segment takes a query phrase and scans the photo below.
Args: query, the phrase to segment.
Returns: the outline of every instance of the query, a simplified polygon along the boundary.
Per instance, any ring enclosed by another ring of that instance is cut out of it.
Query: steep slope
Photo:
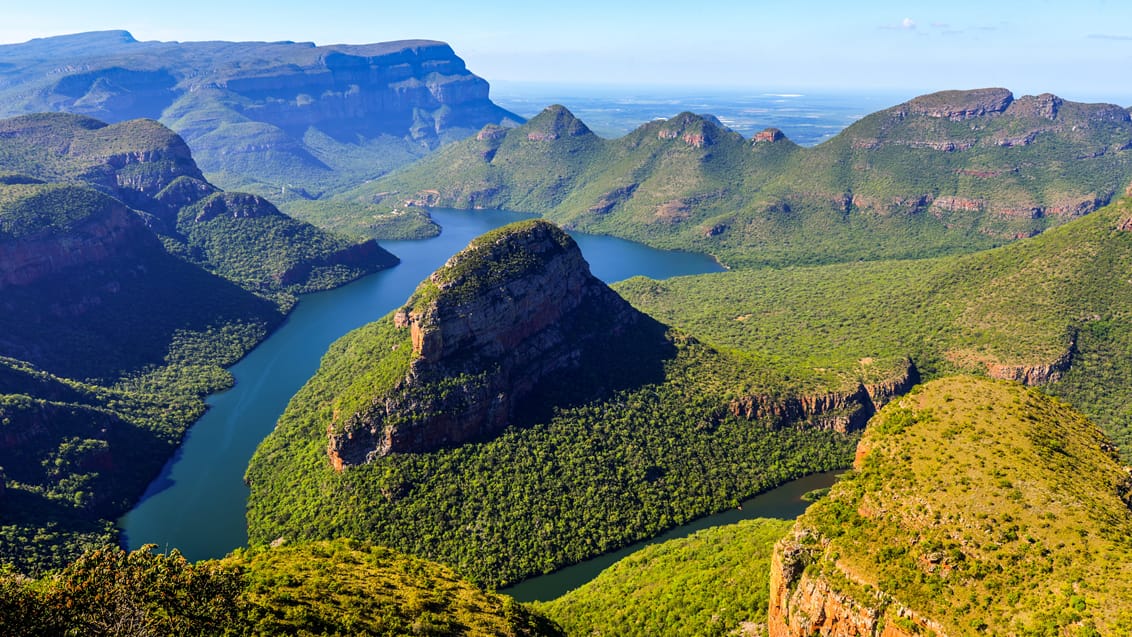
[[[254,635],[337,634],[385,636],[406,635],[528,636],[561,634],[552,623],[507,598],[473,587],[442,566],[382,548],[346,540],[237,552],[222,560],[190,564],[177,553],[153,554],[150,546],[128,554],[117,547],[88,552],[60,572],[35,582],[0,572],[0,631],[13,637],[64,634]]]
[[[739,349],[767,361],[797,382],[836,387],[850,379],[900,366],[910,357],[925,378],[961,371],[1042,384],[1089,415],[1116,440],[1128,460],[1132,460],[1132,364],[1132,285],[1125,273],[1132,272],[1132,202],[1126,199],[1035,237],[984,253],[912,262],[864,263],[770,271],[737,271],[657,282],[637,278],[615,287],[639,309],[719,347]]]
[[[532,604],[535,608],[560,624],[568,635],[694,635],[713,636],[758,634],[756,627],[765,624],[768,601],[770,561],[775,543],[791,529],[792,521],[757,519],[703,530],[687,537],[647,547],[619,561],[589,582],[550,602]]]
[[[543,386],[570,383],[581,397],[589,384],[593,394],[608,392],[617,381],[607,370],[595,366],[594,351],[609,352],[621,350],[620,342],[633,332],[657,334],[657,327],[592,275],[578,248],[566,234],[547,222],[532,221],[482,235],[421,284],[407,304],[393,315],[393,326],[401,335],[407,361],[398,381],[384,394],[364,376],[335,397],[337,417],[330,427],[329,457],[336,468],[395,452],[418,452],[486,437],[517,421],[529,398],[547,394]]]
[[[882,404],[912,385],[916,370],[908,366],[811,393],[759,360],[716,350],[635,311],[591,276],[572,239],[543,220],[510,225],[482,237],[422,283],[404,308],[337,341],[326,355],[318,373],[294,397],[271,435],[260,445],[249,467],[249,532],[253,542],[348,536],[368,539],[450,564],[471,580],[496,586],[581,560],[699,516],[737,504],[738,500],[804,473],[847,465],[855,431]]]
[[[0,555],[26,571],[54,567],[86,547],[115,540],[113,523],[142,492],[176,447],[189,424],[204,411],[203,395],[227,387],[232,378],[224,371],[278,323],[298,292],[332,286],[396,262],[372,240],[357,244],[286,217],[265,200],[251,195],[223,192],[205,181],[182,138],[153,120],[136,120],[110,125],[82,116],[53,112],[0,120],[0,345],[0,462],[7,485],[0,528]]]
[[[77,182],[89,186],[141,212],[148,226],[163,239],[168,249],[194,263],[256,291],[268,293],[289,292],[326,288],[396,263],[396,259],[370,240],[359,245],[288,217],[260,197],[223,192],[205,180],[185,142],[171,130],[152,120],[133,120],[110,125],[91,118],[63,113],[45,113],[0,120],[0,133],[6,141],[0,153],[0,169],[8,172],[7,182]],[[18,217],[33,225],[37,220],[30,208],[43,205],[48,217],[67,202],[56,200],[23,203]],[[8,199],[18,197],[28,188],[12,188]]]
[[[1099,430],[1068,406],[1014,383],[957,376],[930,382],[885,408],[869,426],[859,446],[854,472],[799,518],[792,533],[777,545],[771,571],[770,635],[932,635],[1125,634],[1132,629],[1132,573],[1129,538],[1132,534],[1132,478]]]
[[[487,83],[467,70],[463,61],[444,43],[420,40],[360,45],[316,46],[312,43],[276,42],[138,42],[126,31],[107,31],[39,39],[21,44],[0,46],[0,116],[42,111],[69,111],[112,122],[144,117],[160,120],[185,138],[209,179],[226,188],[241,188],[279,200],[315,197],[327,189],[360,182],[415,159],[441,143],[465,137],[489,123],[517,123],[523,120],[491,103]]]
[[[620,139],[580,142],[584,137],[545,133],[546,123],[554,120],[577,132],[586,129],[559,106],[551,107],[527,124],[509,131],[491,127],[405,169],[341,196],[367,211],[354,217],[356,230],[367,232],[375,211],[424,205],[465,208],[494,207],[536,212],[570,227],[643,241],[658,246],[712,253],[731,266],[783,265],[932,256],[985,248],[1032,235],[1105,205],[1132,179],[1132,121],[1127,110],[1114,105],[1073,103],[1048,94],[1016,98],[1003,88],[929,94],[866,117],[819,147],[800,148],[772,129],[745,140],[710,117],[683,113],[665,122],[650,122]]]

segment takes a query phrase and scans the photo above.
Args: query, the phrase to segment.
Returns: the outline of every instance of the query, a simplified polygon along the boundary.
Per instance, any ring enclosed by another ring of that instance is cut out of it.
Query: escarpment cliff
[[[481,237],[423,282],[405,306],[392,315],[393,328],[403,335],[410,350],[404,376],[388,391],[372,397],[365,406],[353,413],[339,413],[329,428],[328,453],[336,469],[391,453],[426,451],[491,435],[519,420],[524,401],[538,395],[545,384],[569,382],[593,383],[583,391],[601,393],[617,381],[603,377],[602,369],[580,369],[599,350],[621,351],[617,341],[654,328],[655,322],[637,311],[591,274],[577,246],[564,232],[542,220],[511,225]],[[571,377],[571,371],[584,375],[586,380]]]
[[[83,266],[96,266],[106,260],[148,256],[163,252],[160,243],[145,226],[139,217],[120,203],[110,198],[80,187],[40,185],[22,189],[24,198],[15,205],[20,209],[29,210],[86,200],[91,205],[72,211],[82,215],[68,220],[64,226],[46,225],[16,229],[14,216],[21,211],[0,214],[0,291],[11,286],[27,286],[67,269]]]
[[[855,470],[799,518],[792,533],[778,543],[770,572],[769,634],[775,637],[822,635],[853,637],[989,634],[1020,635],[1034,632],[1119,634],[1132,626],[1126,603],[1132,583],[1126,538],[1132,527],[1132,511],[1127,502],[1132,479],[1103,435],[1088,420],[1065,405],[1016,383],[954,376],[929,382],[887,406],[871,421],[858,449]]]
[[[417,158],[442,143],[471,135],[487,124],[515,124],[524,120],[492,103],[487,82],[469,71],[461,58],[444,42],[413,40],[372,44],[318,46],[308,42],[140,42],[124,31],[60,36],[0,47],[0,116],[43,111],[67,111],[116,122],[139,118],[159,119],[186,139],[200,165],[215,183],[279,198],[314,198],[339,184],[360,182]]]

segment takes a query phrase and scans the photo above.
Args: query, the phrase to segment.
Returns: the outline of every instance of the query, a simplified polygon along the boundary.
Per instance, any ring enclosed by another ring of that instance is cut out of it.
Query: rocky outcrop
[[[374,397],[369,406],[355,413],[339,414],[329,428],[328,454],[334,467],[340,469],[394,452],[422,452],[491,435],[514,422],[523,401],[536,395],[541,385],[561,378],[561,374],[578,368],[588,351],[607,347],[650,321],[592,275],[577,246],[564,232],[542,220],[511,225],[479,238],[422,283],[409,302],[392,316],[395,329],[407,331],[412,350],[408,370],[392,390]]]
[[[854,390],[777,398],[760,395],[742,396],[731,400],[729,410],[732,415],[750,420],[770,420],[777,424],[793,423],[803,426],[832,430],[845,433],[862,429],[877,410],[894,398],[907,392],[920,380],[918,370],[909,359],[900,374],[881,382],[873,384],[858,384]]]
[[[732,131],[726,130],[716,117],[684,112],[660,124],[657,137],[664,140],[681,140],[684,144],[696,148],[703,148],[715,144],[719,137],[728,133],[735,135]]]
[[[752,142],[756,144],[761,143],[772,143],[784,139],[785,137],[784,133],[779,128],[769,127],[755,134],[752,139]]]
[[[601,196],[597,203],[589,208],[588,212],[595,214],[608,214],[613,208],[629,199],[638,188],[640,184],[634,183],[626,186],[616,188],[608,192]]]
[[[908,114],[915,114],[954,121],[962,121],[986,115],[990,113],[1002,113],[1014,102],[1012,92],[1003,88],[988,88],[965,91],[944,91],[918,97],[903,105],[902,111]]]
[[[1065,352],[1053,361],[1043,364],[1013,364],[987,363],[987,375],[994,379],[1013,380],[1031,386],[1042,385],[1058,381],[1071,366],[1076,355],[1077,334],[1074,332],[1070,334],[1070,340]]]
[[[779,542],[772,557],[770,576],[770,600],[768,610],[768,636],[773,637],[807,637],[815,634],[824,637],[913,637],[929,635],[943,637],[948,634],[940,624],[884,598],[883,593],[876,593],[872,599],[859,600],[848,594],[835,590],[825,578],[812,576],[804,572],[805,565],[815,557],[815,552],[805,544],[814,542],[813,538],[791,535]]]

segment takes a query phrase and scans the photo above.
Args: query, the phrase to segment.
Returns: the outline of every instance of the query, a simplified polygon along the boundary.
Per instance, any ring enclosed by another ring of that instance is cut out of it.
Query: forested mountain
[[[223,192],[204,179],[182,139],[153,120],[134,120],[111,125],[83,116],[51,112],[0,121],[0,418],[0,464],[6,475],[0,553],[27,569],[53,566],[85,546],[114,541],[113,521],[130,506],[175,449],[188,425],[204,411],[203,396],[232,382],[224,369],[265,336],[293,303],[297,292],[328,287],[396,263],[396,259],[371,240],[358,244],[291,219],[257,196]]]
[[[1075,103],[1047,94],[1016,98],[1004,88],[929,94],[867,116],[816,148],[801,148],[773,128],[746,140],[709,116],[684,113],[665,121],[652,121],[620,139],[600,139],[563,107],[554,105],[518,128],[484,127],[477,136],[440,150],[433,156],[340,197],[343,204],[319,222],[373,234],[387,229],[374,225],[374,213],[395,211],[419,224],[418,207],[497,208],[539,213],[569,228],[624,237],[654,245],[710,253],[729,266],[787,265],[932,256],[982,249],[1034,234],[1105,205],[1132,180],[1132,122],[1126,109],[1113,105]]]
[[[503,596],[474,587],[443,566],[377,546],[346,540],[238,551],[223,559],[191,564],[177,553],[153,554],[150,546],[128,553],[112,546],[88,552],[59,572],[32,581],[0,570],[0,631],[9,636],[81,635],[362,635],[395,637],[400,635],[546,637],[562,634],[552,622]]]
[[[878,406],[912,385],[917,371],[910,366],[832,391],[787,393],[783,376],[742,353],[723,352],[641,314],[592,277],[573,240],[546,221],[538,220],[509,225],[479,238],[421,284],[403,308],[344,337],[332,346],[316,375],[295,395],[274,431],[258,448],[249,468],[249,532],[253,542],[346,536],[368,539],[450,564],[473,581],[495,586],[575,562],[699,516],[735,505],[740,499],[794,477],[848,464],[858,430]]]

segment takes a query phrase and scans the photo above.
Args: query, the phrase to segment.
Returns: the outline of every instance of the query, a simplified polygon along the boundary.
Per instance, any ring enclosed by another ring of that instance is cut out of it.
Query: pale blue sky
[[[368,0],[195,0],[191,2],[42,0],[4,8],[0,42],[21,42],[34,37],[83,31],[122,28],[145,40],[299,40],[327,44],[424,38],[448,41],[473,71],[491,81],[535,81],[572,84],[651,85],[753,89],[881,89],[912,93],[955,88],[1005,86],[1018,94],[1050,91],[1071,99],[1128,102],[1132,93],[1132,3],[1125,0],[1003,0],[951,0],[947,2],[758,0],[620,2],[608,0],[470,2],[453,0],[391,2]]]

